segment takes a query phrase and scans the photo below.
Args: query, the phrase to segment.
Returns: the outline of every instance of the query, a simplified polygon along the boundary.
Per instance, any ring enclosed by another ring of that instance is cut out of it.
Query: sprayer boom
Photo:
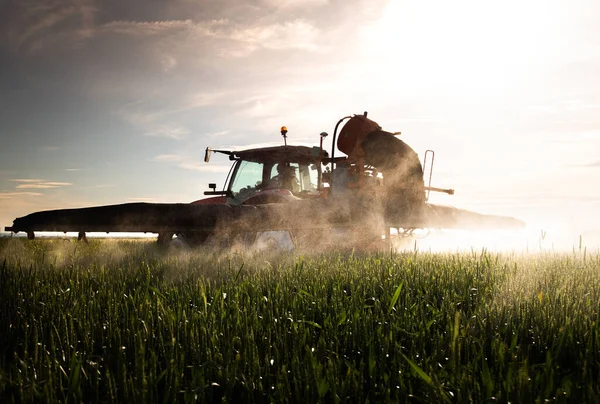
[[[454,189],[446,189],[434,187],[427,186],[423,188],[425,189],[423,190],[428,191],[436,192],[445,193],[449,195],[454,195],[455,191]]]

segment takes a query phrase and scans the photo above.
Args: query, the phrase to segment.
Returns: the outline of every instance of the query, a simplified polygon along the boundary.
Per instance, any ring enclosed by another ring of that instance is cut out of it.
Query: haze
[[[527,221],[535,230],[545,228],[574,245],[580,235],[597,247],[600,200],[600,27],[600,4],[595,0],[555,1],[449,1],[317,0],[193,1],[189,0],[157,1],[8,0],[0,4],[0,225],[9,226],[14,218],[39,210],[139,201],[187,202],[202,198],[209,182],[223,183],[229,162],[225,159],[202,162],[204,147],[228,147],[280,142],[279,126],[287,125],[291,144],[317,144],[320,131],[330,132],[340,117],[365,111],[386,130],[396,132],[422,156],[426,149],[436,150],[433,185],[456,189],[456,196],[434,195],[431,200],[486,213],[509,214]]]

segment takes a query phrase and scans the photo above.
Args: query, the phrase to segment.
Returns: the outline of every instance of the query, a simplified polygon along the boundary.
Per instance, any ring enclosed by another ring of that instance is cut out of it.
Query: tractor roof
[[[230,158],[239,158],[247,161],[260,162],[279,162],[286,161],[311,164],[319,161],[319,147],[295,146],[277,146],[275,147],[270,147],[251,149],[231,152]],[[328,153],[323,149],[321,156],[322,159],[328,159]]]

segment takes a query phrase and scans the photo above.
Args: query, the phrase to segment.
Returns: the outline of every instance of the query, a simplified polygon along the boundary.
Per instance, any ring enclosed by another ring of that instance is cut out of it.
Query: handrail
[[[427,149],[424,156],[423,169],[423,173],[425,173],[425,170],[427,165],[428,155],[431,154],[431,162],[429,172],[429,179],[427,187],[425,188],[427,192],[426,199],[426,201],[428,201],[431,189],[432,191],[431,185],[433,169],[433,165],[434,161],[435,153],[433,150]]]

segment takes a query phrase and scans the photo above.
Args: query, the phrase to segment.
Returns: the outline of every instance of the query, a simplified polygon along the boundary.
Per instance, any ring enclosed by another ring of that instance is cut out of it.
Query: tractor
[[[86,232],[145,232],[158,233],[158,243],[165,246],[175,239],[190,246],[203,245],[218,248],[234,246],[284,249],[349,247],[363,249],[389,248],[394,237],[410,236],[416,229],[491,229],[524,227],[524,222],[510,217],[481,214],[448,206],[428,203],[430,192],[454,194],[454,190],[432,187],[431,183],[435,153],[431,150],[426,151],[422,164],[415,151],[398,137],[399,133],[386,132],[365,113],[341,118],[334,127],[330,154],[324,149],[323,144],[328,135],[325,131],[320,134],[319,146],[312,147],[287,145],[287,127],[281,127],[284,145],[238,151],[206,149],[204,161],[208,163],[213,154],[225,155],[233,162],[222,191],[213,183],[204,194],[210,197],[185,204],[132,203],[106,206],[38,212],[17,219],[6,231],[26,232],[29,238],[35,238],[35,231],[77,232],[80,239],[86,239]],[[336,149],[345,154],[336,157]]]

